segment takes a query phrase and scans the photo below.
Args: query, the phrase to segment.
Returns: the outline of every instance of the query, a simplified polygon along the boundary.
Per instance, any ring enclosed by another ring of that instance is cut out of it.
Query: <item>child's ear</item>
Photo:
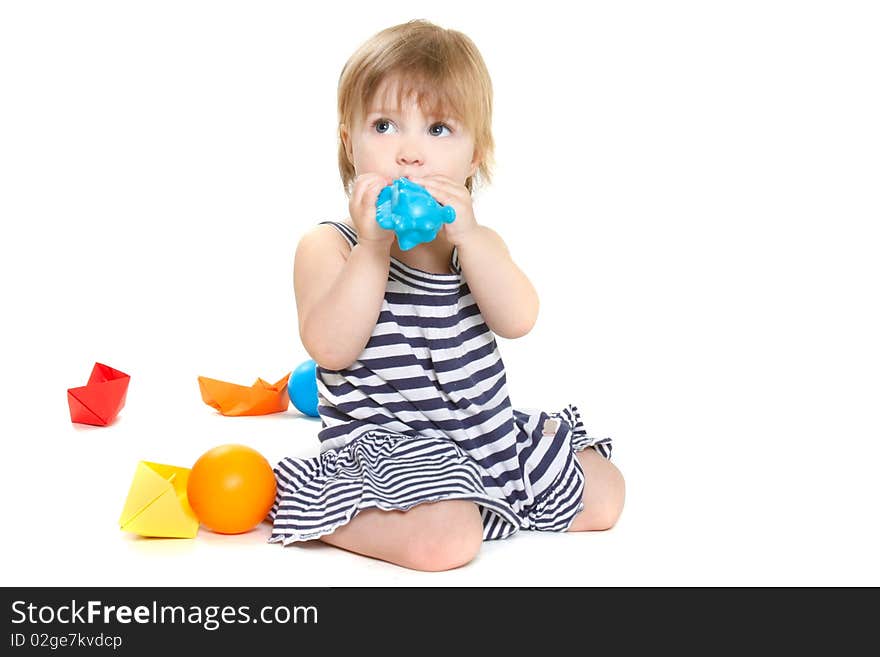
[[[339,134],[346,152],[349,161],[353,164],[353,156],[351,146],[350,137],[347,128],[344,124],[340,124],[339,129]]]
[[[473,178],[481,163],[482,158],[480,153],[475,149],[473,157],[471,164],[470,172],[468,177]]]

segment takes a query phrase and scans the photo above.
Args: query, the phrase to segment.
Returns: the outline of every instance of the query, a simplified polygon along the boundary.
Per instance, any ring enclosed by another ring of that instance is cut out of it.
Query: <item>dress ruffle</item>
[[[284,458],[275,467],[278,494],[269,515],[273,522],[273,531],[269,541],[286,545],[299,541],[312,540],[331,533],[365,509],[376,508],[387,511],[406,511],[418,504],[446,500],[467,500],[475,502],[480,508],[486,540],[506,538],[520,529],[547,531],[565,531],[582,507],[584,476],[574,452],[594,446],[606,459],[611,457],[611,439],[597,440],[587,434],[576,406],[570,405],[559,412],[531,414],[517,411],[515,417],[518,431],[551,418],[557,419],[554,433],[545,439],[566,441],[567,458],[552,483],[537,495],[531,505],[517,513],[505,498],[491,495],[484,485],[481,469],[475,460],[452,440],[432,437],[414,437],[380,430],[368,431],[341,448],[324,452],[313,458]]]

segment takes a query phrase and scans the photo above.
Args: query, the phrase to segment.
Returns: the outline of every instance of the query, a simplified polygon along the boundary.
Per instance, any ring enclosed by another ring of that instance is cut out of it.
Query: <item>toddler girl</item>
[[[471,196],[475,179],[489,182],[494,147],[491,131],[492,87],[484,61],[469,37],[419,19],[381,31],[360,47],[344,66],[338,88],[340,173],[349,201],[349,220],[322,222],[302,237],[295,254],[294,281],[301,342],[317,364],[321,451],[313,459],[285,458],[276,467],[278,494],[270,516],[274,524],[271,541],[285,544],[312,539],[418,570],[445,570],[465,564],[475,557],[483,540],[507,538],[519,530],[578,531],[611,528],[623,507],[624,480],[610,460],[611,439],[597,440],[586,433],[575,405],[552,413],[514,410],[507,393],[505,369],[494,336],[512,339],[526,335],[536,321],[539,302],[532,284],[512,259],[500,235],[475,220]],[[381,190],[401,176],[423,186],[440,204],[454,207],[455,221],[444,225],[434,240],[401,252],[393,233],[376,223],[376,201]]]

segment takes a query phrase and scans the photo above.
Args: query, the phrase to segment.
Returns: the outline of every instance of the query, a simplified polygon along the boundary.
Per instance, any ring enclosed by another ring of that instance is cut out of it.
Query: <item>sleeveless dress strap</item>
[[[338,230],[349,243],[352,248],[357,244],[357,234],[352,228],[343,222],[331,221],[321,221],[318,225],[327,224],[331,225]]]
[[[331,225],[341,233],[349,243],[352,248],[357,244],[357,233],[349,226],[343,222],[331,221],[321,221],[319,225],[327,224]],[[454,247],[451,259],[451,271],[456,274],[461,274],[461,269],[459,263],[457,246]]]

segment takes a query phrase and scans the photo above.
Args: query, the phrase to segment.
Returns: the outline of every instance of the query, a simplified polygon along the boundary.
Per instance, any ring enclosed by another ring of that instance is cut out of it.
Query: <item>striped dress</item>
[[[330,533],[364,509],[407,510],[418,504],[443,500],[469,500],[477,504],[481,514],[484,540],[507,538],[519,530],[565,531],[583,506],[584,473],[573,452],[591,447],[610,460],[612,440],[589,437],[573,404],[555,412],[516,410],[508,397],[505,370],[494,335],[487,326],[470,291],[454,249],[449,274],[422,272],[391,257],[388,281],[378,321],[362,354],[348,367],[339,371],[317,367],[321,447],[319,455],[311,458],[284,458],[276,465],[277,497],[269,515],[274,527],[269,542],[289,543],[314,539]],[[353,248],[358,235],[348,224],[327,221],[343,234]]]

